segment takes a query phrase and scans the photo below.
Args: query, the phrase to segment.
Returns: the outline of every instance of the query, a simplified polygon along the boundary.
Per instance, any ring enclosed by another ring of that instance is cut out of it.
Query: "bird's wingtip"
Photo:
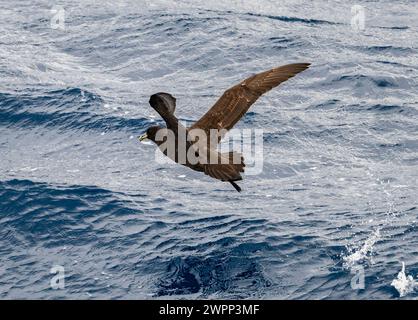
[[[236,191],[241,192],[242,190],[234,181],[230,180],[229,181],[236,190]]]

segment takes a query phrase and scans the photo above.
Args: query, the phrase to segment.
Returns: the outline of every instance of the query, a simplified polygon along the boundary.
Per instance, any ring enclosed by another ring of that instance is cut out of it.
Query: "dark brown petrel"
[[[222,138],[241,118],[255,101],[263,94],[309,67],[310,63],[295,63],[272,69],[252,76],[227,90],[223,94],[210,110],[189,128],[184,127],[174,114],[177,100],[169,93],[157,93],[151,96],[149,103],[161,116],[165,120],[167,127],[152,126],[148,128],[145,134],[138,138],[141,141],[148,138],[157,144],[163,152],[173,160],[194,170],[202,172],[218,180],[230,182],[239,193],[242,189],[234,182],[242,179],[241,173],[245,166],[243,157],[238,152],[221,153],[216,150],[218,144]],[[174,153],[167,152],[167,146],[161,147],[168,140],[159,138],[168,135],[169,130],[173,133],[175,141]],[[188,156],[183,159],[178,145],[185,146],[186,152],[191,150],[195,157],[193,162]],[[196,131],[206,133],[207,139],[202,139],[200,135],[195,135],[191,133]],[[212,140],[216,143],[208,143]]]

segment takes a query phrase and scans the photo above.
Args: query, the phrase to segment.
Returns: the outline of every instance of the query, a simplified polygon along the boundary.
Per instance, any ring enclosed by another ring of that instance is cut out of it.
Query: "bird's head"
[[[150,98],[149,102],[152,108],[155,110],[163,117],[169,114],[174,114],[176,105],[176,98],[170,94],[168,93],[161,92],[159,93],[153,94]]]
[[[158,131],[163,128],[159,126],[152,126],[148,128],[145,134],[144,134],[137,138],[141,141],[148,139],[158,144],[156,140],[156,136]]]
[[[176,99],[170,94],[162,92],[158,92],[160,93],[153,94],[150,98],[149,102],[153,109],[157,111],[165,120],[167,116],[173,116],[174,114],[176,103]],[[152,126],[147,129],[146,133],[137,138],[141,141],[148,139],[159,145],[164,141],[159,139],[165,136],[166,131],[160,133],[160,137],[157,136],[157,133],[162,129],[168,130],[167,129],[159,126]]]

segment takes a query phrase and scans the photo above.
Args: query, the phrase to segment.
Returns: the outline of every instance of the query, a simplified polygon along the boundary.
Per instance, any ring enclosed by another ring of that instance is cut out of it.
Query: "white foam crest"
[[[415,291],[415,288],[416,290],[418,284],[411,275],[406,275],[405,268],[405,264],[406,263],[402,262],[402,270],[398,273],[397,278],[394,279],[391,284],[399,293],[400,297],[403,297]]]
[[[353,266],[357,263],[367,259],[369,258],[369,255],[372,251],[375,244],[380,238],[380,231],[378,228],[364,243],[364,244],[352,253],[350,255],[343,257],[345,267],[349,268]]]

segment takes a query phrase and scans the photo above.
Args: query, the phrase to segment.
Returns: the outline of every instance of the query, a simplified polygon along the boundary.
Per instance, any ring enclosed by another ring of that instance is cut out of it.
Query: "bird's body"
[[[148,138],[155,142],[163,153],[177,163],[182,164],[196,171],[202,172],[218,180],[230,182],[238,192],[242,189],[234,182],[241,180],[245,165],[242,155],[236,152],[222,153],[218,152],[216,148],[222,138],[241,118],[255,101],[264,93],[309,67],[308,63],[300,63],[287,65],[260,73],[248,78],[237,85],[227,90],[208,112],[189,128],[184,127],[175,116],[176,99],[169,93],[158,93],[151,96],[150,104],[161,116],[165,120],[167,127],[163,128],[156,126],[150,127],[141,139]]]
[[[220,153],[214,148],[209,147],[206,143],[201,143],[191,135],[192,128],[185,128],[176,118],[177,124],[174,122],[167,123],[167,128],[151,127],[158,130],[159,136],[161,138],[169,136],[170,129],[174,134],[174,143],[170,143],[170,147],[167,147],[166,140],[157,138],[153,140],[160,149],[161,152],[175,162],[181,164],[199,172],[203,172],[208,175],[223,181],[230,181],[238,191],[242,190],[232,181],[237,181],[242,179],[240,172],[244,172],[244,168],[243,157],[236,153]],[[233,155],[239,160],[233,161]],[[152,134],[147,136],[152,136]]]

